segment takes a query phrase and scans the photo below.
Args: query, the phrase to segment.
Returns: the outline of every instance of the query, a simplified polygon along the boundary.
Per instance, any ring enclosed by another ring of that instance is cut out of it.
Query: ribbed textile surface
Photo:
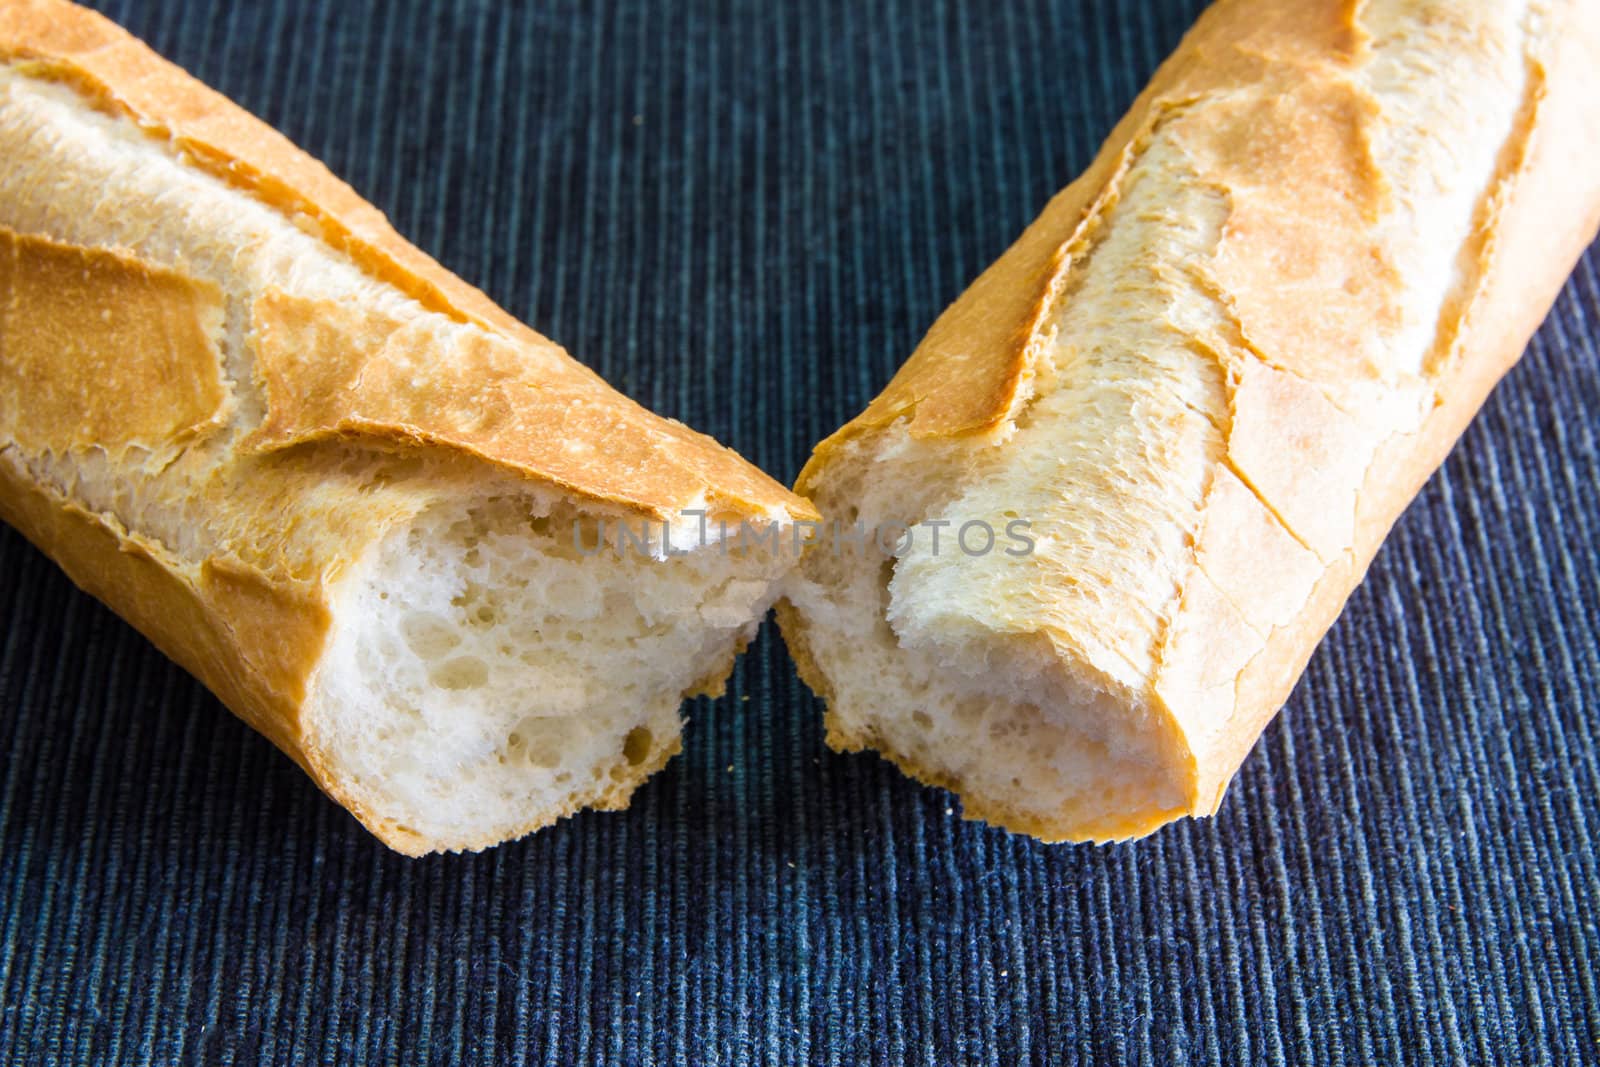
[[[1591,254],[1524,359],[1402,522],[1214,820],[1178,825],[1132,846],[1052,848],[963,821],[950,795],[916,786],[874,756],[837,757],[823,747],[819,712],[769,625],[737,668],[725,698],[691,704],[684,752],[621,814],[588,814],[487,854],[408,861],[384,850],[271,747],[7,528],[0,544],[0,1063],[964,1064],[1573,1064],[1600,1061],[1600,882],[1593,828],[1600,817],[1600,500],[1600,283]],[[297,0],[106,0],[107,13],[310,149],[387,212],[405,234],[643,402],[717,436],[782,479],[882,386],[934,317],[1081,167],[1202,6],[1197,0],[810,0],[806,2]]]

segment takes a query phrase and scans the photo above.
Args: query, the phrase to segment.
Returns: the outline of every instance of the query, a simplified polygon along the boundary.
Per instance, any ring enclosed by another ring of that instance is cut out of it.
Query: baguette
[[[388,845],[404,853],[484,848],[586,807],[616,808],[679,748],[679,704],[687,692],[718,692],[739,647],[759,625],[791,556],[685,537],[705,523],[737,522],[768,535],[814,515],[808,505],[712,440],[647,412],[399,237],[377,210],[275,131],[161,59],[109,21],[63,0],[0,0],[0,514],[302,766],[316,783]],[[638,542],[618,552],[619,528]]]
[[[1049,840],[1116,840],[1143,835],[1178,817],[1212,814],[1241,761],[1281,705],[1394,521],[1525,346],[1600,223],[1600,4],[1582,0],[1218,0],[1161,68],[1085,173],[939,318],[909,361],[863,413],[820,444],[796,483],[832,524],[911,525],[879,554],[830,535],[814,543],[779,607],[780,626],[807,682],[826,700],[828,742],[838,750],[878,749],[911,775],[961,793],[965,815]],[[1019,534],[985,555],[955,549],[952,536],[967,522]],[[945,524],[946,549],[935,552],[925,523]]]

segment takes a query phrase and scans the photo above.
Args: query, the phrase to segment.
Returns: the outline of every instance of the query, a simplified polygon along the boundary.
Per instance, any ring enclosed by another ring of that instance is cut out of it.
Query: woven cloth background
[[[1527,355],[1402,522],[1281,716],[1246,763],[1219,816],[1120,847],[1048,847],[960,820],[951,796],[915,786],[874,756],[834,756],[822,746],[818,703],[799,684],[770,625],[738,666],[726,698],[690,704],[685,752],[621,814],[589,814],[488,854],[408,861],[384,851],[291,765],[7,528],[0,541],[0,1063],[338,1062],[939,1064],[1572,1063],[1600,1061],[1596,854],[1600,576],[1600,286],[1591,254]],[[107,0],[106,12],[329,162],[423,247],[647,404],[717,436],[780,477],[881,387],[935,315],[1077,171],[1202,6],[1197,0],[810,0],[806,2],[295,0]]]

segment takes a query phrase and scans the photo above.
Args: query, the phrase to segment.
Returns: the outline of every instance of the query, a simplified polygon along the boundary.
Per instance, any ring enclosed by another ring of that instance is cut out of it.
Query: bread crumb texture
[[[100,16],[60,0],[0,0],[0,513],[284,750],[387,843],[406,852],[486,847],[588,806],[617,807],[679,747],[678,707],[685,693],[716,690],[769,606],[786,556],[685,541],[698,515],[767,527],[814,515],[807,504],[713,441],[643,409],[401,239],[374,208],[275,132],[162,60]],[[604,522],[641,531],[642,548],[574,534]],[[661,525],[671,524],[683,556],[665,553]]]
[[[827,698],[829,739],[839,748],[878,748],[915,776],[962,792],[967,814],[1053,840],[1135,837],[1181,815],[1213,812],[1239,762],[1284,699],[1393,520],[1527,339],[1594,230],[1600,195],[1600,158],[1579,108],[1599,88],[1600,14],[1575,2],[1221,0],[1205,14],[1108,142],[1100,157],[939,320],[898,376],[861,416],[819,446],[797,485],[828,516],[850,521],[1030,523],[1037,548],[1030,554],[934,552],[927,537],[886,559],[855,553],[810,552],[779,616],[807,680]],[[1540,251],[1505,234],[1549,219]],[[1550,192],[1568,216],[1533,199]]]

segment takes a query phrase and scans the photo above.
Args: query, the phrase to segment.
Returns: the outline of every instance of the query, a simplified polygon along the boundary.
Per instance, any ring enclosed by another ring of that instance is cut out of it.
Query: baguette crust
[[[76,583],[120,613],[304,768],[319,785],[390,846],[405,853],[486,847],[586,807],[623,808],[634,788],[680,749],[677,736],[659,736],[518,826],[447,839],[403,824],[342,778],[310,723],[310,698],[335,618],[334,586],[386,533],[455,491],[483,485],[567,502],[580,510],[671,521],[687,508],[756,525],[816,517],[802,500],[714,441],[640,407],[397,235],[379,211],[277,132],[159,57],[105,18],[63,0],[0,0],[0,72],[64,86],[87,108],[133,125],[183,163],[254,200],[348,260],[378,289],[388,285],[426,310],[397,320],[390,304],[313,298],[281,288],[225,293],[181,262],[157,262],[115,243],[13,229],[14,203],[0,205],[0,515],[56,560]],[[75,484],[107,463],[125,480],[174,487],[87,504]],[[230,330],[242,332],[251,363],[230,369],[220,351]],[[685,691],[718,692],[733,662],[730,654]],[[176,508],[164,540],[142,528],[141,513]],[[161,205],[110,203],[109,211],[160,213]],[[182,544],[196,515],[205,518],[204,541]],[[48,195],[26,209],[37,219],[56,211]],[[75,176],[48,174],[38,181],[70,183]]]
[[[122,454],[132,447],[165,454],[220,427],[230,408],[230,396],[216,339],[223,319],[223,299],[215,286],[106,250],[67,245],[0,227],[0,341],[6,357],[0,363],[0,437],[29,452],[98,448]]]
[[[95,106],[133,121],[150,136],[166,141],[185,161],[270,206],[430,310],[481,327],[528,361],[526,394],[512,401],[518,417],[514,426],[491,422],[470,432],[430,426],[429,412],[467,407],[477,400],[473,367],[453,363],[408,404],[410,419],[371,419],[360,424],[305,427],[307,437],[353,432],[398,442],[422,440],[463,451],[577,494],[668,520],[703,499],[712,510],[755,519],[786,511],[805,518],[809,506],[724,447],[674,421],[659,418],[611,390],[597,375],[399,236],[376,208],[274,129],[160,57],[105,17],[63,0],[5,0],[0,6],[0,58],[33,77],[64,81]],[[279,311],[311,322],[326,309],[313,304]],[[606,441],[606,449],[590,452],[570,445],[583,440]],[[623,443],[639,447],[613,460],[607,454]]]
[[[1514,364],[1600,222],[1600,133],[1590,109],[1600,94],[1600,5],[1568,0],[1529,5],[1526,90],[1422,358],[1415,367],[1373,358],[1372,332],[1398,328],[1404,269],[1386,253],[1384,219],[1399,198],[1428,196],[1427,190],[1395,189],[1374,159],[1381,106],[1354,74],[1372,46],[1360,0],[1221,0],[1205,13],[1114,131],[1087,173],[1057,196],[1011,248],[939,318],[908,363],[861,415],[819,445],[795,487],[816,498],[861,449],[900,424],[915,441],[1004,442],[1028,412],[1057,309],[1069,300],[1130,171],[1158,134],[1179,146],[1203,185],[1226,200],[1227,220],[1214,258],[1186,267],[1227,316],[1230,336],[1189,338],[1219,368],[1227,399],[1222,454],[1210,478],[1189,551],[1187,575],[1168,607],[1147,669],[1140,649],[1125,645],[1097,654],[1080,634],[1052,634],[1062,657],[1091,672],[1111,658],[1134,665],[1130,684],[1183,738],[1187,803],[1182,811],[1152,808],[1106,824],[1024,813],[989,796],[966,793],[967,814],[1050,839],[1116,838],[1145,834],[1179,814],[1214,813],[1228,781],[1288,694],[1401,511],[1442,460],[1495,383]],[[832,704],[835,697],[802,612],[784,604],[779,621],[807,681]],[[842,749],[884,746],[884,737],[829,712],[829,742]],[[1441,38],[1473,13],[1434,3],[1420,33]],[[960,789],[950,774],[891,747],[885,754],[918,778]]]

